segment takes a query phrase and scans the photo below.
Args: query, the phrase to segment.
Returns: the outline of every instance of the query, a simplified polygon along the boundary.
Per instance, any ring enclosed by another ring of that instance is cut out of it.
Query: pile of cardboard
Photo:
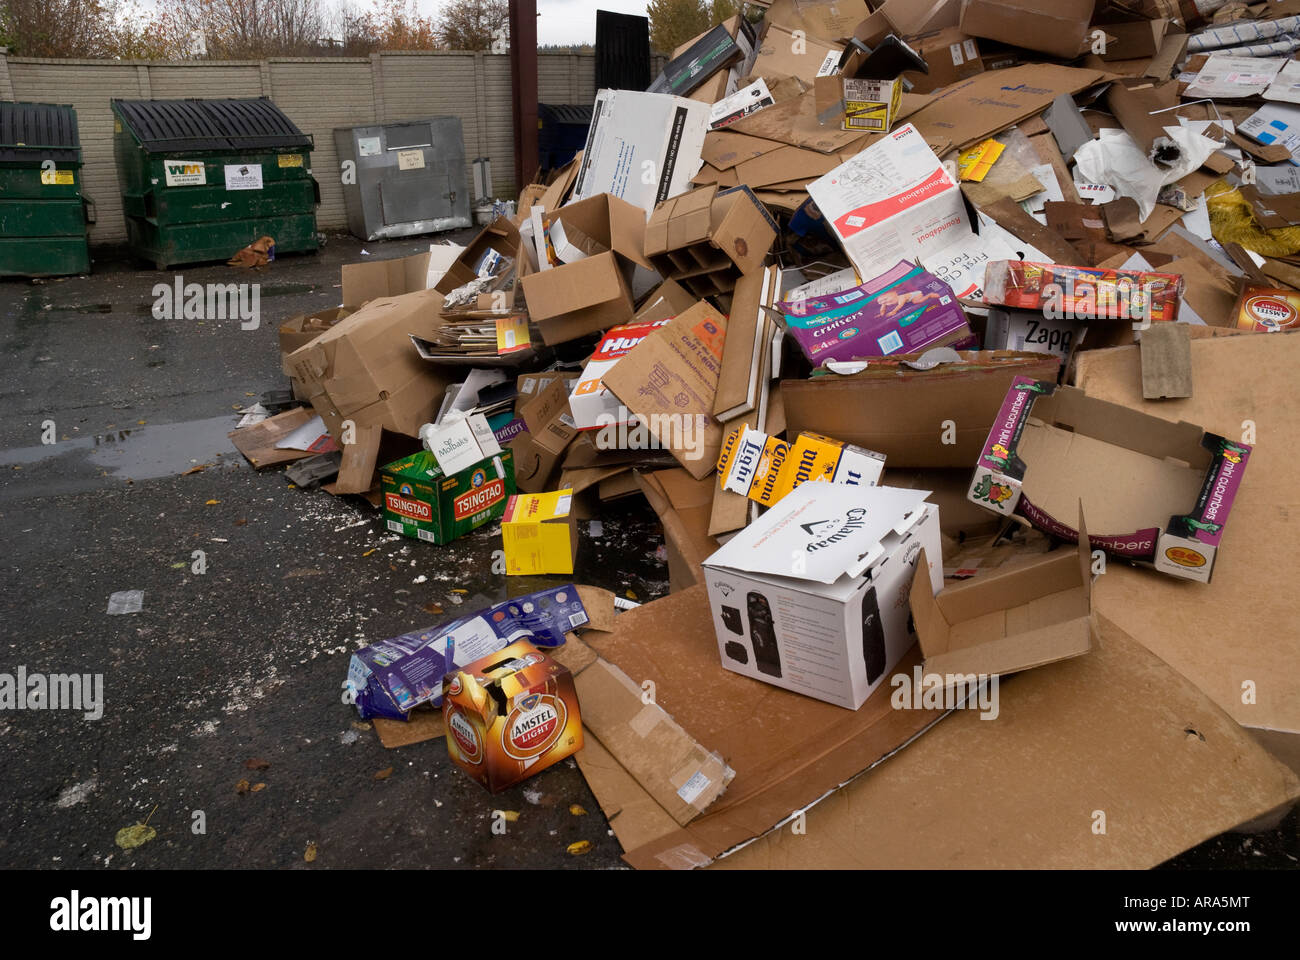
[[[393,530],[437,544],[500,519],[508,574],[572,573],[578,544],[574,520],[623,497],[643,495],[663,523],[671,592],[547,653],[570,674],[583,725],[578,762],[635,866],[1150,866],[1212,835],[1290,804],[1300,789],[1300,634],[1283,546],[1300,534],[1300,510],[1290,464],[1300,410],[1291,382],[1300,351],[1300,84],[1300,6],[1070,0],[776,0],[755,4],[675,51],[649,91],[599,91],[584,152],[466,247],[344,268],[342,307],[283,326],[284,369],[344,452],[333,492],[370,494]],[[1090,818],[1106,810],[1105,843]]]

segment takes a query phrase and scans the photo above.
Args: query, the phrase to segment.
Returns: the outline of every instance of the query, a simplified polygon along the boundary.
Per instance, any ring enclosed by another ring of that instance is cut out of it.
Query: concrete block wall
[[[496,195],[504,199],[517,197],[511,115],[509,56],[480,53],[433,51],[376,53],[368,58],[277,58],[261,61],[130,62],[83,60],[46,60],[0,55],[0,99],[73,104],[77,111],[82,145],[84,190],[96,201],[97,221],[91,228],[92,243],[111,244],[126,240],[112,143],[113,127],[110,99],[269,96],[301,129],[315,137],[311,168],[322,189],[317,223],[322,230],[346,230],[339,162],[333,140],[333,128],[451,115],[461,117],[465,143],[467,188],[473,188],[469,165],[476,157],[490,157]],[[546,103],[590,103],[595,96],[593,54],[538,53],[538,99]],[[663,58],[656,56],[651,66],[658,70]]]

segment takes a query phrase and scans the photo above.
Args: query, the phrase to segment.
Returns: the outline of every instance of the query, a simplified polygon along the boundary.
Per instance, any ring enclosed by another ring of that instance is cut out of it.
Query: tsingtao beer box
[[[806,483],[796,488],[702,563],[720,655],[725,669],[854,710],[888,678],[889,672],[917,639],[909,628],[909,595],[919,555],[930,558],[921,574],[929,577],[932,594],[942,589],[942,567],[937,506],[924,501],[929,492],[888,487],[852,487],[829,483]]]
[[[523,639],[452,672],[443,679],[443,716],[450,759],[493,793],[500,792],[577,752],[584,742],[577,696],[570,671]]]
[[[445,475],[432,454],[425,450],[382,467],[381,480],[385,526],[389,531],[443,545],[503,515],[507,501],[515,492],[512,450],[506,448],[500,453],[449,476]]]

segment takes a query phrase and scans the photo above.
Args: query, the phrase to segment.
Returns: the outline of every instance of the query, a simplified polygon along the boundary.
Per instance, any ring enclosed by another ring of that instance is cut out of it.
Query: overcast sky
[[[647,4],[646,0],[537,0],[538,15],[538,44],[572,44],[595,43],[595,13],[597,9],[645,16]],[[417,0],[422,12],[431,14],[441,6],[443,0]]]

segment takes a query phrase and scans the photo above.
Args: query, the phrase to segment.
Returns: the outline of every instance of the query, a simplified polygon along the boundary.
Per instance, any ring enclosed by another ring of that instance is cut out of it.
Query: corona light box
[[[495,794],[541,771],[582,748],[583,736],[579,708],[572,675],[566,667],[550,658],[526,640],[521,640],[446,675],[443,681],[443,716],[450,759]]]
[[[381,468],[381,483],[384,499],[383,509],[386,528],[393,532],[439,544],[445,544],[493,520],[500,519],[509,499],[515,492],[512,450],[507,450],[446,477],[431,453],[425,450]]]

